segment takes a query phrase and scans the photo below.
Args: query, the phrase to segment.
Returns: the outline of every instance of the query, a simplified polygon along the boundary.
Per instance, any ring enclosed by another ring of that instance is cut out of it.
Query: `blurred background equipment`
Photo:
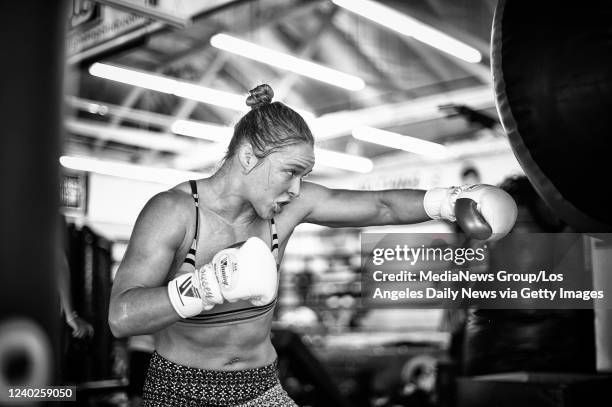
[[[469,309],[467,316],[464,337],[462,364],[463,373],[470,376],[514,371],[595,373],[595,355],[594,314],[592,309],[530,309],[526,303],[525,309]],[[510,178],[500,186],[515,199],[519,208],[519,214],[514,228],[507,238],[490,248],[490,270],[506,268],[520,272],[537,269],[551,269],[551,260],[564,259],[571,262],[571,270],[580,270],[592,287],[591,269],[588,258],[590,252],[584,250],[583,235],[573,233],[572,229],[558,220],[538,195],[525,176]],[[548,233],[549,238],[530,241],[531,248],[524,245],[526,236],[531,233]],[[574,244],[578,238],[579,245]],[[572,249],[579,246],[578,251]]]
[[[111,278],[111,243],[106,239],[96,234],[88,227],[78,228],[73,224],[69,228],[69,246],[68,250],[70,268],[74,271],[71,278],[72,286],[73,303],[78,314],[91,323],[95,333],[90,340],[70,340],[65,355],[67,359],[66,376],[69,381],[77,383],[98,380],[108,379],[113,376],[112,367],[113,336],[108,325],[108,308],[110,296]]]

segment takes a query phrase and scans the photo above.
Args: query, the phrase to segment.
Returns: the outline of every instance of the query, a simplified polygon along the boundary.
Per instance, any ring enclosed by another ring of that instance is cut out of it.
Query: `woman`
[[[514,220],[503,208],[514,203],[492,186],[477,186],[474,191],[463,188],[437,188],[429,191],[411,190],[364,191],[334,190],[301,180],[311,171],[315,161],[312,133],[300,115],[280,102],[272,102],[273,92],[269,85],[260,85],[251,91],[246,103],[252,108],[237,124],[222,166],[212,177],[184,183],[151,198],[139,215],[124,258],[117,272],[112,291],[109,318],[112,332],[119,337],[153,333],[156,348],[144,387],[143,401],[145,406],[204,405],[295,405],[280,386],[276,369],[276,353],[270,341],[270,332],[278,282],[277,269],[289,238],[297,225],[304,222],[336,227],[415,223],[435,218],[455,219],[454,203],[457,198],[466,197],[479,201],[483,194],[496,195],[489,210],[481,210],[494,232],[504,233]],[[473,213],[456,215],[475,217]]]

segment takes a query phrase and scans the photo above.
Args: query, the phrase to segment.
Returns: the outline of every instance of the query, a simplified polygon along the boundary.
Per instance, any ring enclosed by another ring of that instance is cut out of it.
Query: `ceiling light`
[[[403,35],[415,38],[415,39],[456,57],[471,63],[477,63],[482,60],[482,56],[480,52],[474,48],[438,30],[411,17],[382,4],[369,0],[331,0],[337,5],[399,33]]]
[[[266,64],[317,80],[352,91],[357,91],[365,88],[365,83],[361,78],[341,72],[319,64],[261,46],[226,34],[215,34],[210,41],[214,47]]]
[[[94,63],[89,70],[90,74],[99,77],[164,93],[171,94],[178,96],[240,111],[245,111],[249,109],[246,105],[243,96],[176,80],[176,79],[148,73],[118,66],[100,63]]]
[[[82,157],[62,156],[59,160],[61,165],[66,168],[81,171],[91,172],[123,178],[133,179],[147,182],[151,182],[171,185],[179,183],[189,179],[195,179],[204,177],[209,175],[206,174],[188,171],[182,171],[166,168],[160,168],[137,165]]]
[[[448,155],[447,148],[443,145],[416,138],[395,133],[374,128],[362,126],[352,130],[353,137],[359,140],[370,142],[392,148],[399,149],[418,154],[430,157],[441,158]]]
[[[315,160],[316,166],[320,165],[357,172],[362,173],[367,173],[373,170],[373,164],[371,160],[367,158],[328,150],[317,148],[315,148]]]

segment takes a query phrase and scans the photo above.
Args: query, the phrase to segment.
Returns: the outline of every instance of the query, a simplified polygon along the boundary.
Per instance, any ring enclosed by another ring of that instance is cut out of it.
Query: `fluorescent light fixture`
[[[362,173],[367,173],[373,170],[373,164],[371,160],[367,158],[328,150],[317,148],[315,148],[315,160],[316,166],[320,165],[357,172]]]
[[[89,74],[99,77],[164,93],[171,94],[182,97],[239,111],[246,111],[250,109],[245,103],[245,99],[243,96],[181,81],[171,78],[113,65],[98,63],[94,63],[89,69]]]
[[[458,58],[471,63],[477,63],[482,60],[482,56],[480,52],[474,48],[442,32],[407,15],[401,13],[389,7],[374,1],[368,0],[331,0],[337,5],[374,22],[406,36],[412,37],[422,42]]]
[[[341,72],[319,64],[261,46],[226,34],[217,34],[212,36],[210,42],[214,47],[266,64],[282,69],[349,90],[354,91],[362,90],[365,86],[365,82],[361,78]]]
[[[403,135],[370,127],[361,126],[353,129],[352,133],[354,138],[360,140],[382,145],[387,147],[399,149],[429,157],[440,158],[447,156],[448,154],[447,148],[443,145],[412,137]]]
[[[198,122],[187,120],[176,120],[171,126],[171,130],[173,133],[191,137],[204,139],[220,143],[228,144],[233,134],[233,127],[221,126],[208,123]]]
[[[170,185],[179,183],[189,179],[195,179],[207,176],[206,174],[188,171],[181,171],[172,169],[151,167],[137,165],[82,157],[66,156],[62,156],[59,160],[61,165],[67,168],[75,170],[91,172],[123,178],[133,179],[147,182],[151,182]]]
[[[152,74],[114,65],[99,63],[95,63],[90,66],[89,71],[90,74],[98,77],[152,90],[194,100],[200,102],[230,109],[242,112],[246,112],[251,109],[246,104],[246,97],[242,95],[210,88],[178,80],[160,75]],[[313,113],[291,107],[297,112],[304,117],[305,120],[311,120],[315,118]]]

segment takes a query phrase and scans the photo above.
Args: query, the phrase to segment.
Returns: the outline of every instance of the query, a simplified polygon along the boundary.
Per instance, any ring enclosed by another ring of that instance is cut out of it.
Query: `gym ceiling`
[[[108,65],[243,96],[259,83],[269,83],[275,91],[275,98],[307,114],[320,149],[369,159],[375,166],[390,160],[420,158],[418,154],[358,139],[354,136],[356,128],[373,128],[450,146],[486,138],[504,138],[496,120],[490,69],[490,34],[496,0],[434,0],[378,1],[389,9],[423,24],[467,45],[479,53],[481,60],[469,62],[417,39],[359,15],[335,0],[189,1],[190,14],[185,12],[186,1],[150,1],[148,6],[130,6],[134,2],[111,0],[93,3],[101,14],[104,10],[132,14],[146,22],[139,31],[123,34],[99,47],[73,48],[75,38],[87,28],[78,27],[68,32],[66,91],[66,134],[64,155],[206,173],[217,163],[227,132],[212,141],[178,129],[176,122],[185,119],[197,129],[213,124],[212,131],[201,130],[200,135],[217,135],[216,131],[233,125],[244,111],[195,100],[172,90],[152,90],[92,75],[94,63]],[[258,62],[212,45],[214,36],[220,33],[324,66],[361,79],[364,84],[356,91],[281,69],[278,65]],[[342,176],[355,171],[321,164],[315,176]],[[169,3],[176,5],[176,9],[162,8]]]

